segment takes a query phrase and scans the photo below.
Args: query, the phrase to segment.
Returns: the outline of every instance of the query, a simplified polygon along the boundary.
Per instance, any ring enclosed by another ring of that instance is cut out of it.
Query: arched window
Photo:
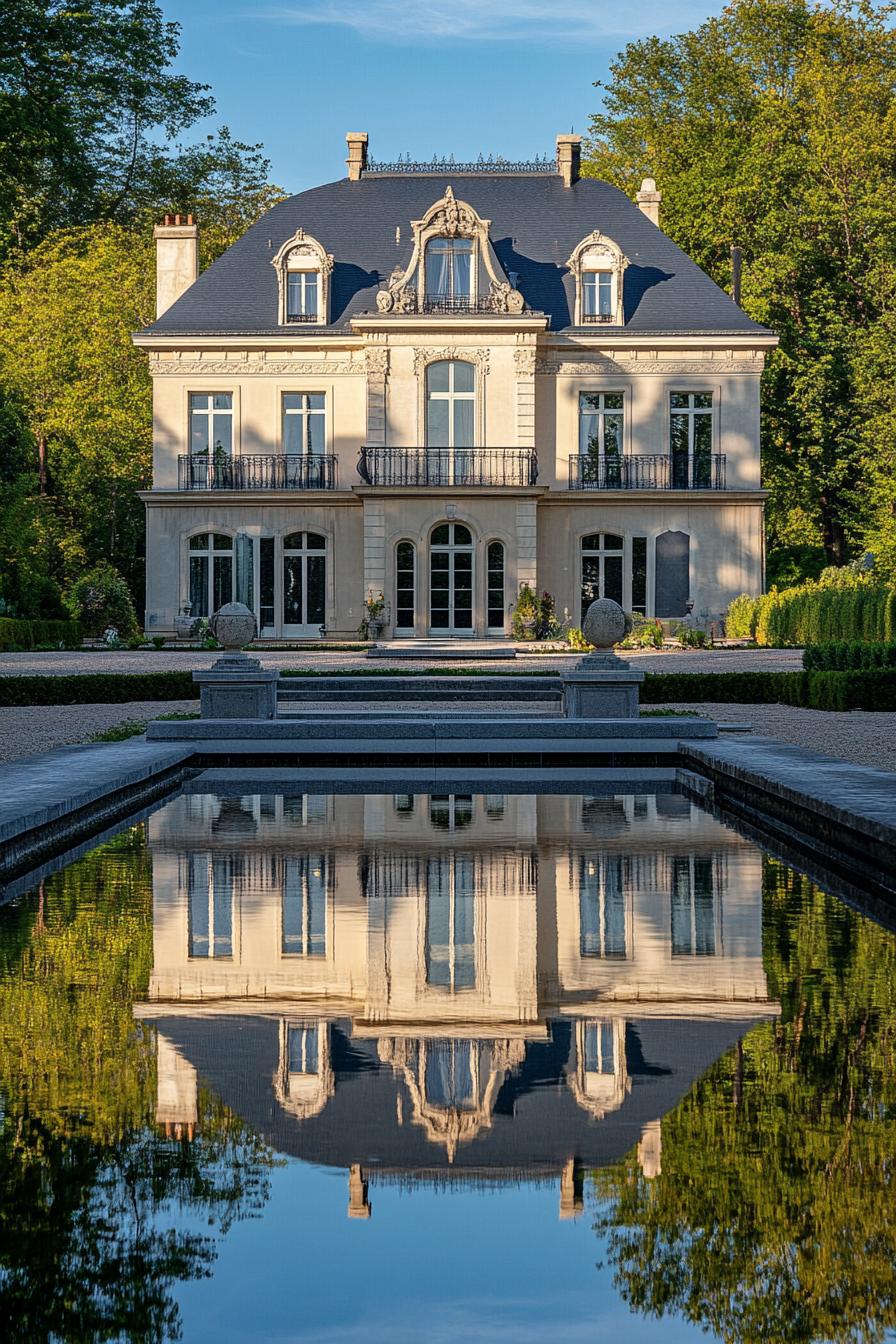
[[[396,547],[396,578],[395,631],[412,631],[415,627],[415,596],[416,556],[414,543],[402,540]]]
[[[472,239],[437,237],[431,239],[426,246],[424,271],[425,279],[424,311],[435,312],[453,312],[470,310],[472,302],[472,266],[474,245]]]
[[[655,613],[658,618],[682,617],[687,614],[690,588],[689,569],[689,535],[680,531],[665,531],[657,537],[655,545],[655,596],[654,603]]]
[[[283,540],[283,633],[304,637],[316,637],[325,621],[326,565],[326,539],[318,533],[301,531],[286,535]]]
[[[433,530],[430,542],[430,626],[433,631],[470,633],[473,628],[473,545],[471,531],[461,523],[442,523]]]
[[[581,540],[581,620],[583,621],[589,605],[600,597],[613,599],[621,605],[623,601],[623,558],[624,548],[623,539],[619,534],[589,534]]]
[[[504,630],[505,624],[505,557],[504,546],[500,541],[490,542],[487,549],[487,625],[490,630]]]
[[[200,533],[189,538],[189,599],[191,606],[191,615],[195,618],[207,618],[225,604],[233,601],[234,559],[234,539],[226,534],[214,533]]]

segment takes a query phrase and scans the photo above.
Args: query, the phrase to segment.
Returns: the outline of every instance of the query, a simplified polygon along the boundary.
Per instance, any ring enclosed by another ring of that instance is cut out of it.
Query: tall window
[[[454,991],[473,987],[475,983],[475,901],[473,864],[471,860],[456,856],[448,855],[430,859],[427,866],[426,885],[427,894],[426,917],[426,980],[429,985]]]
[[[424,1078],[426,1100],[430,1106],[447,1109],[471,1110],[475,1108],[476,1099],[473,1067],[476,1044],[467,1040],[437,1039],[426,1043]]]
[[[505,601],[505,578],[504,547],[501,542],[490,542],[487,549],[487,624],[490,629],[504,629],[505,621],[504,605]]]
[[[426,424],[427,446],[435,448],[470,448],[474,444],[475,369],[473,364],[463,361],[436,361],[427,367],[427,405]]]
[[[289,271],[287,275],[286,310],[287,322],[316,322],[318,318],[319,277],[317,271]]]
[[[582,549],[581,620],[583,621],[589,605],[599,598],[611,598],[621,605],[623,600],[623,556],[624,552],[623,537],[613,534],[589,534],[582,539]]]
[[[584,1072],[611,1075],[616,1073],[616,1059],[614,1030],[613,1023],[608,1021],[594,1021],[586,1023],[583,1035]]]
[[[325,621],[326,583],[326,540],[322,535],[311,532],[296,532],[283,537],[282,619],[284,627],[290,627],[298,633],[314,635]]]
[[[646,616],[647,605],[647,538],[635,536],[632,540],[631,611],[642,616]]]
[[[672,955],[713,956],[716,951],[713,866],[711,858],[677,856],[672,858],[671,883],[671,923]]]
[[[414,630],[415,624],[415,545],[407,540],[399,543],[396,549],[396,610],[395,630]]]
[[[233,954],[233,882],[232,861],[226,856],[211,856],[207,853],[195,852],[189,856],[188,883],[188,902],[189,957],[194,958],[231,958]]]
[[[232,394],[228,392],[215,393],[190,393],[190,450],[193,455],[210,456],[214,459],[231,455],[233,444],[233,415]]]
[[[583,318],[585,322],[612,321],[613,315],[613,289],[614,277],[611,271],[584,271],[583,276]]]
[[[470,308],[472,297],[472,275],[473,241],[468,239],[433,238],[427,245],[425,256],[425,308],[430,311],[463,311]]]
[[[287,1029],[287,1075],[317,1075],[319,1066],[319,1034],[317,1026],[310,1026],[290,1024]]]
[[[327,863],[325,856],[318,854],[304,854],[298,857],[286,859],[282,900],[282,954],[319,958],[325,955],[326,941]]]
[[[282,395],[283,451],[287,454],[323,454],[325,450],[325,395],[321,393],[286,393]]]
[[[590,856],[582,855],[579,862],[580,944],[580,956],[623,960],[627,954],[626,944],[625,901],[621,858],[617,856]]]
[[[670,428],[671,474],[673,488],[710,488],[712,477],[713,398],[711,393],[673,393],[670,397]]]
[[[189,539],[189,596],[192,617],[208,617],[226,603],[233,602],[234,557],[234,539],[224,534],[205,533],[195,535]]]
[[[586,460],[583,464],[583,484],[592,484],[604,489],[621,485],[621,462],[623,451],[624,405],[623,393],[599,393],[581,392],[579,398],[579,452]]]

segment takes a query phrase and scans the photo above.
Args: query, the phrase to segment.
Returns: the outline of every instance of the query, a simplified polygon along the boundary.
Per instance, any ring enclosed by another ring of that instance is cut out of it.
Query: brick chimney
[[[351,132],[346,134],[346,139],[348,147],[348,156],[346,161],[348,168],[348,177],[350,181],[359,181],[367,166],[368,152],[368,133],[359,133]]]
[[[647,177],[642,180],[641,188],[636,195],[636,201],[639,208],[653,224],[659,227],[660,217],[660,206],[662,198],[661,192],[657,190],[654,178]]]
[[[191,214],[184,215],[165,215],[163,222],[154,228],[154,237],[156,245],[156,314],[157,318],[166,312],[196,280],[198,275],[198,229]]]
[[[581,144],[581,136],[573,134],[561,134],[556,137],[557,169],[567,189],[579,180],[580,174]]]

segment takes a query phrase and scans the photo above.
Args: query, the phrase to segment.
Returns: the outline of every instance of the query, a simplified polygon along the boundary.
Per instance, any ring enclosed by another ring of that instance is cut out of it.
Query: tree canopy
[[[892,203],[896,182],[896,44],[891,5],[865,0],[734,0],[723,12],[687,34],[634,42],[617,57],[603,91],[603,109],[593,117],[583,170],[611,181],[633,195],[645,175],[655,177],[663,195],[661,226],[723,287],[731,284],[731,245],[743,248],[743,308],[780,334],[780,348],[769,359],[763,398],[764,481],[770,490],[769,547],[823,546],[830,563],[842,564],[856,549],[873,548],[889,572],[896,572],[896,372],[892,340],[896,229]]]

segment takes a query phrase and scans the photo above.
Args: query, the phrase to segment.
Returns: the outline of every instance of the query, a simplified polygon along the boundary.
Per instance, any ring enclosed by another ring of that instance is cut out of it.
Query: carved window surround
[[[484,446],[485,432],[485,383],[489,368],[489,350],[457,348],[427,348],[414,350],[414,372],[417,382],[418,400],[417,443],[422,446],[426,444],[427,372],[428,365],[441,361],[460,361],[472,364],[476,367],[474,413],[474,442],[476,446]]]
[[[316,272],[318,278],[318,302],[317,325],[329,325],[329,291],[334,259],[332,254],[327,253],[320,242],[299,228],[280,248],[271,263],[276,269],[278,280],[278,322],[280,326],[293,325],[287,317],[287,276],[290,271]]]
[[[512,288],[503,272],[495,265],[489,240],[490,221],[482,219],[469,204],[455,199],[453,189],[449,184],[444,196],[434,203],[420,220],[411,222],[414,238],[413,252],[407,269],[396,267],[389,279],[388,286],[377,293],[376,300],[378,313],[411,313],[422,311],[422,301],[425,294],[425,264],[427,243],[434,238],[464,238],[473,240],[473,255],[471,261],[471,311],[520,314],[526,303],[518,290]],[[488,294],[478,293],[480,264],[484,264],[488,282]]]
[[[623,306],[623,275],[629,263],[617,244],[596,229],[578,244],[567,262],[567,267],[575,280],[575,303],[574,322],[576,326],[587,325],[584,309],[584,275],[589,272],[600,272],[609,273],[612,279],[612,300],[611,325],[622,326],[624,321]]]

